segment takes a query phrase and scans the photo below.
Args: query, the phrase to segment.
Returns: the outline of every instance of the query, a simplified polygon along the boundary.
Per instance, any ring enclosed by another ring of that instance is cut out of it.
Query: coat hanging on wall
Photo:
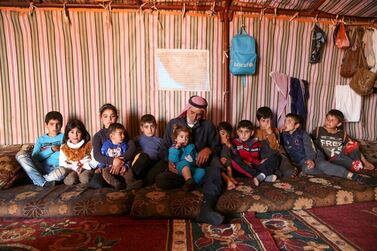
[[[319,27],[317,23],[316,23],[313,28],[312,31],[312,41],[311,46],[310,63],[313,64],[319,63],[326,39],[326,35],[324,31]]]

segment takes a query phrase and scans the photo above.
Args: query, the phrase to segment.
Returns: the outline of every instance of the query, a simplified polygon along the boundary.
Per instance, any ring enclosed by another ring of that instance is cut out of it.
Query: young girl
[[[223,167],[221,171],[221,174],[227,185],[227,190],[233,190],[236,186],[239,183],[233,178],[232,167],[232,151],[231,134],[233,129],[231,125],[227,122],[221,122],[218,126],[218,130],[222,146],[220,158],[220,162],[222,163]]]
[[[325,154],[327,160],[331,162],[342,166],[353,172],[357,172],[364,168],[367,169],[374,169],[374,165],[365,159],[365,158],[360,152],[358,143],[350,138],[343,129],[342,124],[344,121],[344,116],[342,112],[338,110],[334,109],[329,111],[326,115],[325,125],[322,127],[318,127],[313,133],[317,147]]]
[[[79,182],[83,184],[87,185],[93,173],[92,169],[93,165],[91,163],[91,153],[92,147],[90,142],[90,136],[85,127],[81,121],[76,119],[73,119],[68,122],[66,126],[64,135],[63,144],[60,149],[59,162],[60,167],[64,167],[67,171],[68,175],[65,177],[64,182],[67,185],[73,185]]]
[[[169,161],[175,164],[177,170],[179,175],[182,175],[185,180],[185,183],[182,189],[187,192],[192,190],[195,188],[195,184],[199,184],[201,181],[205,173],[205,170],[196,166],[196,159],[197,153],[194,144],[189,144],[190,130],[186,127],[178,125],[173,126],[173,133],[172,138],[174,143],[169,149],[168,157]]]
[[[109,126],[117,121],[118,117],[118,113],[116,107],[111,104],[107,103],[101,107],[99,112],[100,118],[103,128],[96,133],[93,137],[92,143],[93,147],[93,156],[95,160],[108,166],[111,166],[110,173],[118,174],[126,162],[133,160],[136,148],[134,141],[130,139],[125,131],[125,138],[129,139],[127,143],[127,149],[122,156],[114,157],[110,157],[105,155],[100,151],[105,141],[109,140]],[[94,178],[92,184],[93,187],[100,187],[101,185],[102,175],[97,174]],[[101,169],[96,169],[96,173],[101,173]]]

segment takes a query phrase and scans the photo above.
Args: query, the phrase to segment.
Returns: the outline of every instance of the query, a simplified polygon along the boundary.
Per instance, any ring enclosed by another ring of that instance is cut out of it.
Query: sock
[[[352,162],[352,164],[351,171],[353,172],[357,172],[363,169],[363,165],[361,161],[360,160],[356,160]]]
[[[270,175],[268,175],[265,179],[266,182],[275,182],[277,180],[277,176],[274,174]]]

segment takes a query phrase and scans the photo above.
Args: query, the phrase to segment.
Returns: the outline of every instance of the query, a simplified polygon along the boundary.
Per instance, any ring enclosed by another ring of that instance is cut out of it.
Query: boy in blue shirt
[[[157,123],[155,117],[150,114],[144,114],[140,119],[140,129],[141,133],[136,139],[137,146],[141,148],[141,152],[135,158],[132,168],[135,178],[142,179],[146,185],[150,185],[154,183],[154,178],[159,173],[151,171],[155,169],[151,168],[161,160],[162,142],[162,138],[156,136]]]
[[[43,187],[51,186],[55,185],[54,181],[59,181],[63,179],[65,175],[64,169],[59,167],[59,157],[60,145],[62,144],[64,135],[61,132],[62,123],[63,119],[61,113],[56,111],[51,111],[46,114],[45,119],[45,126],[47,133],[37,138],[35,145],[31,154],[23,150],[17,153],[16,158],[18,162],[35,185]]]

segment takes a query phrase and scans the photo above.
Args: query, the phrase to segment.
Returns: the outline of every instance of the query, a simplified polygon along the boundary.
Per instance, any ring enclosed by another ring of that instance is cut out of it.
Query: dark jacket
[[[302,129],[298,129],[291,134],[287,132],[282,132],[282,141],[283,145],[287,152],[291,160],[295,163],[301,165],[307,160],[315,160],[316,156],[316,151],[313,143],[308,133]]]

